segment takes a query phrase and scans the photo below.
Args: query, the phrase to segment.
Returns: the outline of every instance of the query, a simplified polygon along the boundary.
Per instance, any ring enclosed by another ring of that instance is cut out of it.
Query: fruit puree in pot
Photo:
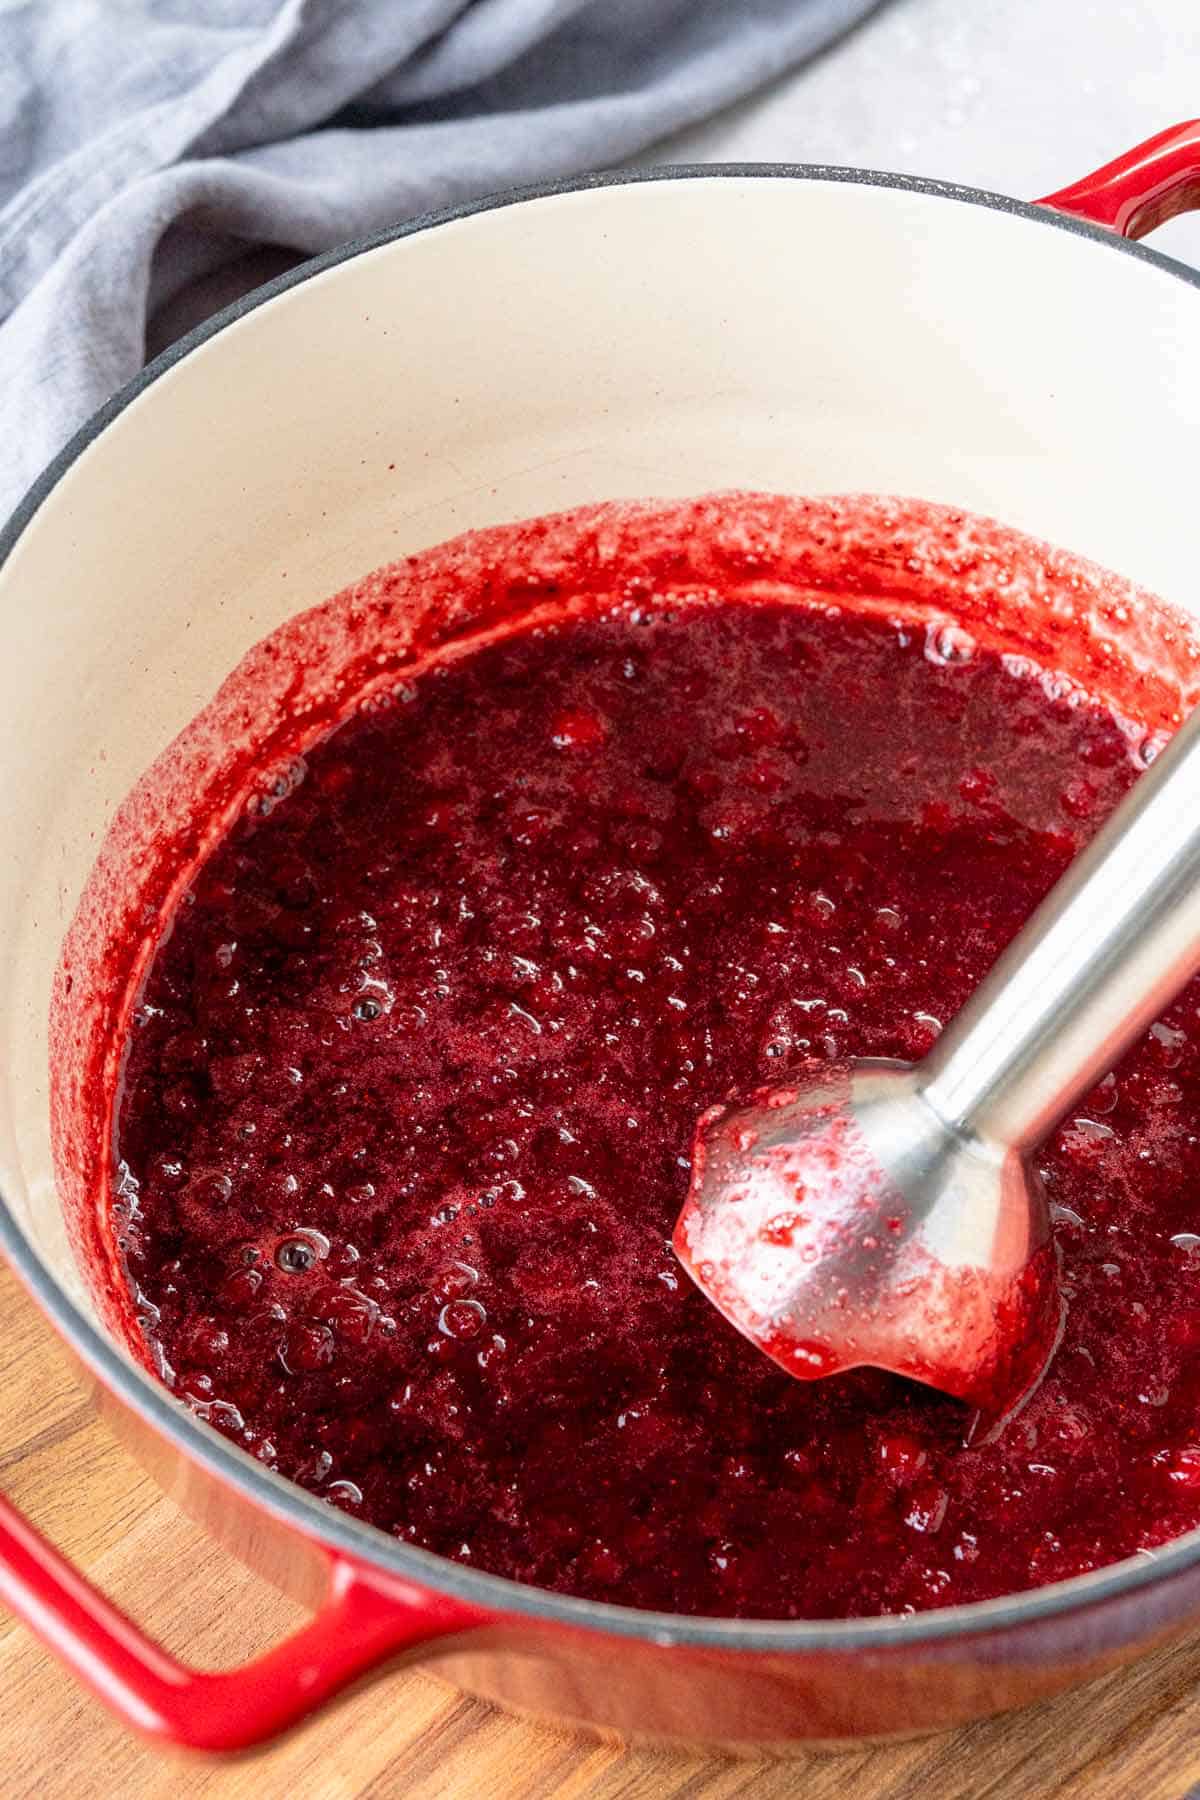
[[[802,1384],[767,1362],[693,1289],[669,1249],[697,1117],[709,1105],[811,1058],[920,1057],[1151,756],[1171,707],[1147,660],[1099,631],[1130,592],[1044,547],[940,510],[731,499],[637,518],[598,552],[594,514],[474,539],[461,580],[512,597],[546,539],[564,551],[499,628],[351,682],[307,719],[305,745],[206,842],[133,984],[123,1062],[111,1075],[111,1226],[143,1353],[192,1408],[268,1465],[386,1532],[477,1567],[554,1589],[672,1612],[812,1618],[903,1612],[1010,1593],[1152,1549],[1200,1521],[1200,990],[1193,984],[1057,1132],[1037,1159],[1052,1201],[1067,1320],[1050,1372],[1020,1413],[990,1432],[959,1402],[872,1370]],[[422,558],[342,598],[364,632],[391,580],[421,587]],[[689,579],[687,532],[742,546]]]

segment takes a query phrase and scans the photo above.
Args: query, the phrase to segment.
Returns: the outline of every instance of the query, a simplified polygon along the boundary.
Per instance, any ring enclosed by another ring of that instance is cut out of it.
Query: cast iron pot
[[[419,1657],[471,1691],[547,1715],[666,1738],[775,1747],[940,1727],[1039,1697],[1107,1668],[1200,1619],[1200,1532],[1146,1558],[1014,1598],[904,1618],[810,1623],[686,1619],[566,1598],[481,1574],[391,1540],[272,1475],[192,1415],[138,1366],[103,1326],[70,1248],[51,1158],[47,1017],[63,932],[118,803],[256,639],[373,566],[471,527],[620,495],[663,497],[722,488],[915,493],[985,513],[1086,555],[1198,613],[1196,498],[1200,455],[1200,276],[1129,241],[1200,198],[1200,123],[1175,128],[1038,206],[926,180],[824,167],[697,167],[598,177],[504,197],[420,220],[307,264],[224,313],[161,358],[98,414],[39,480],[0,543],[0,780],[6,825],[0,884],[0,1245],[64,1340],[107,1414],[181,1503],[316,1612],[306,1628],[245,1669],[211,1675],[182,1666],[130,1624],[9,1507],[0,1502],[0,1595],[124,1721],[163,1741],[222,1751],[261,1741],[302,1719],[352,1679]]]

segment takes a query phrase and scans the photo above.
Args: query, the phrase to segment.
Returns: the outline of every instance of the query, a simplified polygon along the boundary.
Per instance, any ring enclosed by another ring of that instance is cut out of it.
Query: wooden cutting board
[[[530,1725],[467,1699],[420,1670],[395,1674],[335,1707],[282,1745],[230,1766],[162,1757],[125,1733],[10,1619],[0,1617],[0,1795],[5,1800],[138,1800],[215,1796],[222,1800],[344,1800],[393,1795],[409,1800],[628,1800],[785,1800],[1008,1800],[1181,1800],[1200,1779],[1200,1638],[1043,1706],[921,1741],[781,1764],[634,1749]],[[0,1268],[0,1482],[7,1494],[111,1596],[173,1650],[204,1667],[230,1666],[294,1627],[301,1614],[191,1525],[133,1464],[85,1404],[52,1334],[7,1269]]]

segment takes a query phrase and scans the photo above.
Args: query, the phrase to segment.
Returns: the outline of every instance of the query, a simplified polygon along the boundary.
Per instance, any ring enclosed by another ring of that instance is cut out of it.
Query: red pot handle
[[[1140,238],[1179,213],[1200,208],[1200,120],[1192,120],[1168,129],[1069,186],[1043,198],[1036,203],[1107,228],[1127,238]]]
[[[331,1556],[329,1588],[322,1607],[308,1624],[261,1657],[233,1671],[212,1673],[193,1670],[169,1655],[106,1599],[6,1501],[0,1496],[0,1599],[126,1724],[164,1744],[211,1752],[240,1750],[276,1736],[361,1675],[395,1654],[482,1624],[486,1616],[453,1600],[401,1582],[378,1583],[349,1560]]]

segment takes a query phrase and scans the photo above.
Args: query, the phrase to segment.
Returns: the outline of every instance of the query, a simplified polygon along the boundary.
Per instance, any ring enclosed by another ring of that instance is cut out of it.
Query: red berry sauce
[[[991,1441],[972,1440],[968,1407],[871,1370],[801,1384],[746,1343],[687,1281],[669,1247],[699,1113],[812,1057],[919,1057],[1137,774],[1143,737],[1071,682],[906,609],[866,612],[827,593],[798,606],[762,594],[630,600],[611,587],[585,607],[437,662],[374,696],[308,748],[274,795],[245,809],[200,867],[157,946],[133,1014],[115,1120],[121,1255],[161,1374],[201,1414],[272,1467],[387,1532],[489,1571],[586,1596],[690,1613],[813,1618],[923,1609],[1026,1589],[1159,1544],[1200,1521],[1200,989],[1192,987],[1058,1133],[1039,1161],[1054,1204],[1068,1314],[1062,1346],[1031,1403]]]

